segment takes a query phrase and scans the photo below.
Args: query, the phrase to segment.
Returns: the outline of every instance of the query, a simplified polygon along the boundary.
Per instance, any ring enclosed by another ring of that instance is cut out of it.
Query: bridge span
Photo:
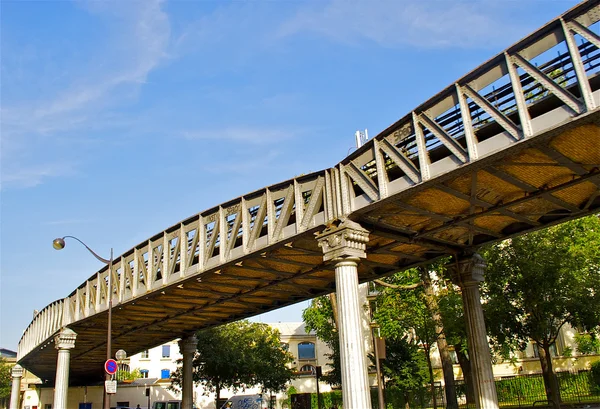
[[[46,306],[27,327],[18,346],[18,363],[45,380],[55,382],[57,355],[53,338],[65,326],[78,333],[69,364],[71,385],[103,379],[102,364],[106,355],[107,299],[113,298],[113,350],[122,348],[133,354],[204,328],[244,318],[335,291],[335,264],[324,261],[324,250],[341,243],[322,235],[320,248],[316,235],[335,230],[343,220],[353,221],[369,232],[357,246],[364,246],[365,257],[357,263],[358,280],[363,282],[449,255],[459,258],[473,253],[480,245],[600,211],[600,37],[593,25],[600,20],[599,1],[583,2],[456,81],[409,113],[333,167],[272,185],[205,210],[168,228],[117,257],[111,272],[105,267],[88,278],[69,295]],[[112,274],[112,288],[108,288],[108,274]]]

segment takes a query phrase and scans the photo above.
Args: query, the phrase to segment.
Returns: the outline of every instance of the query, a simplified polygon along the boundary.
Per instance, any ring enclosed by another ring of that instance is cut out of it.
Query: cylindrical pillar
[[[182,375],[182,409],[193,409],[193,360],[195,352],[197,348],[197,339],[195,335],[192,335],[179,341],[179,346],[183,356]]]
[[[461,288],[463,305],[467,329],[467,336],[470,364],[472,372],[474,393],[477,409],[498,409],[498,402],[492,367],[492,362],[485,324],[479,289],[479,283],[483,281],[483,277],[486,265],[481,255],[476,254],[471,258],[449,265],[453,280]]]
[[[67,409],[67,404],[69,381],[70,351],[75,345],[75,341],[77,334],[72,330],[68,328],[64,328],[54,337],[55,346],[58,351],[57,365],[55,382],[54,399],[53,409]]]
[[[23,368],[18,364],[13,366],[11,373],[12,377],[12,386],[10,400],[9,409],[19,409],[20,405],[20,391],[21,381],[23,373]]]
[[[358,224],[347,219],[339,225],[330,227],[317,237],[324,252],[324,261],[334,261],[338,312],[338,331],[340,343],[341,372],[343,405],[344,409],[371,409],[371,404],[364,344],[364,335],[362,330],[361,311],[358,288],[358,261],[366,256],[365,250],[368,239],[368,231],[364,229]]]
[[[356,259],[345,259],[335,264],[336,289],[338,304],[340,350],[341,366],[342,389],[344,408],[357,409],[370,408],[371,404],[368,383],[368,374],[365,362],[364,338],[362,332],[361,314],[358,293],[358,279]]]

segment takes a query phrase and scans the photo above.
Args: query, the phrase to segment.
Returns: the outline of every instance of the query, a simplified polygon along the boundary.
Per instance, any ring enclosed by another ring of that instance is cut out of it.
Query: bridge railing
[[[182,221],[129,250],[116,259],[111,272],[106,266],[88,279],[66,298],[50,304],[37,315],[25,331],[19,344],[18,354],[19,360],[45,342],[61,327],[106,310],[109,295],[118,305],[219,266],[345,216],[392,193],[406,189],[476,160],[485,155],[535,135],[559,123],[597,109],[600,84],[600,38],[593,26],[600,18],[600,6],[596,0],[581,4],[491,59],[430,99],[378,135],[333,168],[292,179],[237,198]],[[552,121],[543,120],[548,111],[552,113]],[[112,288],[108,289],[108,274],[112,274]]]

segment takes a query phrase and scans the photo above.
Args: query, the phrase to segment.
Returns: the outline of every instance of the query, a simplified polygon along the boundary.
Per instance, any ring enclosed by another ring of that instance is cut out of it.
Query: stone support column
[[[9,409],[20,409],[20,393],[21,381],[23,373],[23,368],[18,364],[13,366],[11,373],[12,377],[12,386],[10,400]]]
[[[67,402],[69,382],[70,350],[74,348],[77,335],[74,331],[68,328],[63,328],[54,338],[55,346],[58,351],[54,396],[54,400],[53,409],[67,409]]]
[[[461,260],[448,266],[454,283],[461,288],[463,305],[467,329],[467,337],[470,362],[473,378],[474,395],[477,409],[498,409],[498,402],[492,367],[491,355],[488,341],[479,289],[479,283],[483,281],[486,264],[483,258],[475,253],[471,258]]]
[[[197,349],[197,339],[195,335],[192,335],[179,341],[179,347],[183,356],[182,377],[182,409],[193,409],[193,360],[195,352]]]
[[[364,344],[365,336],[362,331],[361,308],[359,301],[358,282],[358,261],[366,256],[365,250],[368,239],[368,231],[364,229],[358,224],[349,220],[346,220],[337,227],[331,227],[327,229],[317,237],[318,241],[324,252],[324,262],[333,261],[335,265],[335,274],[338,311],[338,331],[340,343],[341,373],[342,382],[343,404],[344,409],[371,409],[370,392],[368,382],[368,374]]]

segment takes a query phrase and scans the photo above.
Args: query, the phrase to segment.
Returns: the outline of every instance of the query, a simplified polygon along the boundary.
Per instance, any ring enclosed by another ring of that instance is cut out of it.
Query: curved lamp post
[[[97,259],[108,266],[108,289],[107,293],[108,307],[108,317],[107,340],[107,352],[106,359],[111,359],[112,323],[112,275],[113,253],[113,249],[110,250],[110,259],[106,259],[101,257],[90,248],[82,241],[76,237],[72,236],[63,236],[65,237],[53,239],[53,245],[54,249],[61,250],[65,248],[65,238],[70,238],[79,242]],[[104,398],[103,409],[110,409],[110,395],[107,394],[105,386],[104,393]],[[105,377],[106,380],[110,380],[111,376],[106,372]]]

